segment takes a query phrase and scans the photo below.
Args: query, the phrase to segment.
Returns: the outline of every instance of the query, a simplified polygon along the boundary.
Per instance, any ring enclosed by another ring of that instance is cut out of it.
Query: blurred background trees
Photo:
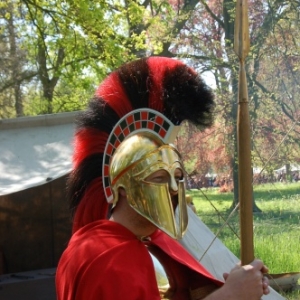
[[[231,175],[236,173],[236,124],[237,102],[236,98],[238,61],[233,51],[235,1],[231,0],[141,0],[95,0],[91,1],[75,0],[70,1],[48,0],[13,0],[0,2],[0,119],[10,118],[83,109],[97,86],[108,73],[123,63],[144,56],[157,55],[180,58],[198,71],[215,91],[217,104],[216,122],[214,127],[202,133],[197,132],[189,125],[185,126],[177,141],[179,149],[184,153],[189,172],[203,173],[210,172]],[[285,164],[299,163],[300,103],[298,98],[300,86],[300,35],[299,24],[300,4],[299,0],[249,0],[251,51],[247,58],[247,70],[253,139],[253,164],[269,172]],[[192,137],[187,144],[186,137]]]

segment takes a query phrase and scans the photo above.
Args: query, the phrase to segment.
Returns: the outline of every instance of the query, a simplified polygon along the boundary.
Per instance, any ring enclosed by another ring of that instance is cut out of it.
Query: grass
[[[261,213],[254,213],[253,219],[254,231],[254,251],[256,257],[262,259],[269,268],[271,274],[290,272],[300,272],[300,182],[287,184],[282,183],[259,185],[254,186],[254,198],[257,205],[262,211]],[[197,210],[197,213],[204,223],[216,234],[229,216],[233,197],[233,193],[220,193],[218,188],[210,188],[202,191],[192,190],[188,192],[192,194],[194,204]],[[221,241],[238,257],[240,256],[240,241],[233,231],[239,236],[239,220],[238,211],[236,211],[228,222],[229,226],[225,226],[218,236]],[[300,290],[288,293],[284,296],[291,300],[300,300]]]

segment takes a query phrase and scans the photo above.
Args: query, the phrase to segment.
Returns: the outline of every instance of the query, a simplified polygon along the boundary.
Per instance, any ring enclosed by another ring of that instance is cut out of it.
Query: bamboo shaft
[[[240,213],[241,248],[241,259],[242,265],[249,264],[254,258],[253,231],[253,198],[252,177],[251,154],[251,142],[250,121],[248,105],[248,95],[245,69],[244,64],[241,64],[239,78],[239,101],[238,105],[237,128],[238,150],[238,169],[239,191]]]
[[[251,145],[250,120],[248,102],[248,93],[245,66],[245,60],[250,48],[249,35],[248,12],[247,0],[237,0],[236,9],[235,31],[234,42],[234,50],[239,58],[240,65],[239,78],[238,104],[237,127],[238,159],[238,176],[239,194],[240,216],[241,248],[241,261],[242,265],[249,264],[254,258],[253,231],[253,199],[252,177],[251,154]]]

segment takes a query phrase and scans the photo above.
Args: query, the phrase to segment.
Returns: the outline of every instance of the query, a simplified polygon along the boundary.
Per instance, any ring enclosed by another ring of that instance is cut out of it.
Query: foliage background
[[[108,73],[125,62],[141,57],[156,55],[179,58],[198,71],[214,89],[217,106],[214,127],[200,133],[189,124],[185,124],[176,142],[183,155],[187,170],[190,175],[203,176],[209,172],[232,178],[234,185],[234,201],[237,202],[237,153],[236,130],[237,104],[237,72],[239,64],[233,49],[235,0],[85,0],[18,0],[0,1],[0,118],[10,118],[83,109],[97,86]],[[285,165],[287,175],[291,180],[290,165],[300,163],[299,150],[300,116],[299,85],[300,71],[299,24],[300,0],[248,0],[251,49],[246,61],[252,136],[252,156],[253,166],[262,168],[265,176],[273,180],[273,170]]]

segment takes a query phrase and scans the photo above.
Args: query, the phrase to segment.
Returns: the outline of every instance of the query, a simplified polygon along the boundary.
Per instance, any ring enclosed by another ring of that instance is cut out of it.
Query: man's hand
[[[225,281],[224,285],[220,289],[214,293],[204,299],[211,300],[240,300],[244,299],[251,300],[259,300],[264,295],[270,294],[268,278],[263,275],[268,272],[268,268],[264,265],[262,261],[256,259],[248,265],[242,266],[239,265],[232,269],[230,273],[225,273],[223,274]]]
[[[240,299],[260,299],[263,294],[265,295],[269,294],[269,282],[268,278],[263,275],[268,272],[268,268],[264,265],[262,261],[256,259],[248,265],[242,266],[237,266],[228,273],[223,274],[225,281],[224,288],[226,284],[229,285],[231,289],[237,290],[240,295]]]

